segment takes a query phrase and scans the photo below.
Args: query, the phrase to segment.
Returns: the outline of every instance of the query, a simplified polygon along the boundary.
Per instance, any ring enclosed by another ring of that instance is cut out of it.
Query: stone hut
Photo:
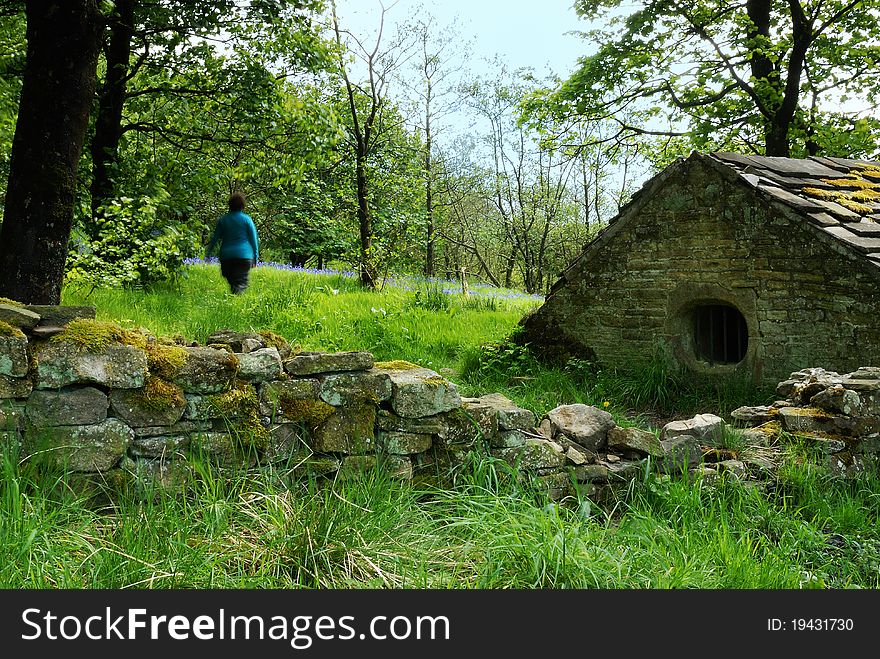
[[[865,364],[880,364],[880,162],[814,156],[807,159],[747,156],[729,153],[691,154],[652,178],[566,269],[551,290],[543,306],[523,319],[521,339],[547,358],[564,359],[575,356],[613,367],[637,366],[660,356],[693,373],[724,377],[743,377],[760,384],[772,384],[811,363],[844,373]]]

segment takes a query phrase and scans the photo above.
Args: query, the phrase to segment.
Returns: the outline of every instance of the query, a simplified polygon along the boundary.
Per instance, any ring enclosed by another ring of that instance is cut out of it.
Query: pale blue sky
[[[573,0],[438,0],[431,2],[420,0],[381,0],[387,9],[386,20],[392,23],[408,19],[421,7],[434,16],[439,26],[451,25],[457,16],[463,41],[472,39],[474,55],[467,64],[475,74],[489,73],[490,69],[482,65],[482,61],[498,55],[512,70],[521,67],[533,67],[538,75],[554,73],[564,77],[574,69],[578,56],[585,54],[586,44],[582,39],[566,32],[586,29],[586,23],[580,20],[572,7]],[[380,14],[380,0],[337,0],[337,10],[341,24],[359,35],[370,34],[377,28]]]

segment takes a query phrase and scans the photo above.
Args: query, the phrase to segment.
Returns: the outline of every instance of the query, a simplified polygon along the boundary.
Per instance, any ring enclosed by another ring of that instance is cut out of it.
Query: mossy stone
[[[375,427],[376,409],[373,405],[361,405],[343,408],[337,408],[314,432],[312,438],[312,449],[318,453],[330,453],[361,454],[373,451],[375,444]]]

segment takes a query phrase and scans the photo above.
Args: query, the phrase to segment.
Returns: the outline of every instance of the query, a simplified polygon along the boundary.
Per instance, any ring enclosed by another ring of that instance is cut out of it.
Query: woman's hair
[[[230,196],[228,204],[230,211],[240,211],[244,209],[245,205],[245,201],[244,196],[240,193],[235,193]]]

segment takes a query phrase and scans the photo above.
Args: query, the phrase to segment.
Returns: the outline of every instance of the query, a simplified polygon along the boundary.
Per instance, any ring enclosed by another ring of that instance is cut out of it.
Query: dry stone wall
[[[370,352],[300,352],[272,333],[215,332],[204,345],[164,339],[94,320],[95,308],[35,308],[0,304],[0,433],[0,446],[64,470],[71,478],[97,477],[102,483],[131,484],[146,490],[178,490],[190,479],[195,455],[221,467],[254,468],[275,464],[295,475],[348,478],[378,467],[403,480],[423,474],[443,475],[467,460],[470,453],[489,454],[513,467],[511,472],[546,489],[557,500],[576,492],[597,497],[652,470],[673,474],[687,472],[711,475],[726,471],[742,478],[759,477],[764,466],[720,449],[730,429],[720,417],[708,413],[667,424],[659,435],[633,427],[619,427],[607,411],[583,404],[561,405],[540,418],[498,393],[462,398],[455,384],[434,371],[405,361],[376,362]],[[844,439],[827,439],[830,454],[842,464],[863,466],[879,446],[880,369],[864,369],[844,377],[814,369],[793,375],[780,390],[821,410],[807,413],[794,405],[737,410],[736,423],[752,426],[779,418],[787,430],[833,431]],[[766,444],[771,433],[761,427],[749,430]]]

